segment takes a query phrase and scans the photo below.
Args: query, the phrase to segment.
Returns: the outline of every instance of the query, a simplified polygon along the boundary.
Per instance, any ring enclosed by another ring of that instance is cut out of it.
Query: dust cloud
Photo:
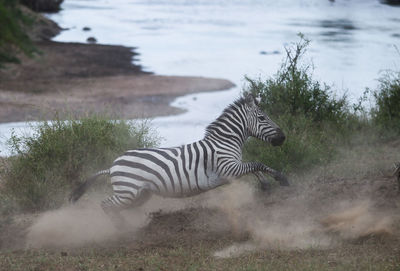
[[[39,216],[28,230],[26,240],[26,248],[54,248],[77,247],[113,241],[118,241],[119,238],[129,233],[130,238],[134,239],[137,231],[149,222],[149,213],[161,210],[168,212],[176,211],[187,207],[187,201],[181,201],[174,199],[164,199],[159,197],[153,196],[144,206],[130,210],[123,211],[122,214],[126,224],[123,228],[117,227],[115,223],[104,213],[100,206],[101,196],[95,196],[80,200],[77,204],[66,206],[57,210],[45,212]]]
[[[190,223],[198,224],[198,230],[210,231],[209,227],[215,227],[215,232],[229,231],[234,240],[242,240],[241,236],[248,236],[244,242],[234,244],[215,252],[214,256],[219,258],[234,257],[252,251],[267,249],[278,249],[283,250],[315,248],[320,249],[332,248],[344,242],[358,240],[375,236],[390,236],[393,232],[393,225],[396,218],[391,214],[376,208],[374,201],[363,196],[349,200],[337,195],[332,195],[330,190],[325,191],[319,185],[311,189],[303,185],[275,189],[270,193],[261,193],[252,182],[234,181],[230,184],[197,196],[183,199],[170,199],[153,196],[148,202],[141,207],[122,212],[128,226],[122,230],[115,225],[98,205],[102,197],[93,197],[89,196],[81,200],[75,205],[67,206],[58,210],[46,212],[39,216],[28,230],[26,241],[26,246],[35,248],[42,247],[76,247],[101,243],[108,245],[110,241],[117,242],[128,233],[131,241],[136,239],[138,231],[149,223],[151,219],[150,213],[162,210],[163,213],[174,212],[190,208],[195,212],[196,208],[205,208],[219,210],[224,216],[204,214]],[[180,223],[175,220],[169,223]]]
[[[102,211],[101,208],[91,204],[85,204],[84,206],[80,205],[65,207],[57,210],[46,212],[40,215],[32,226],[28,230],[26,245],[30,248],[50,247],[79,246],[88,243],[104,241],[115,236],[116,230],[110,221]]]
[[[392,215],[375,209],[372,200],[358,199],[350,201],[330,202],[315,198],[322,196],[320,191],[306,191],[299,188],[289,188],[290,192],[281,190],[273,195],[257,195],[252,186],[247,183],[238,182],[221,191],[218,197],[210,195],[207,204],[211,207],[218,207],[229,216],[233,232],[247,232],[250,236],[250,240],[242,243],[237,243],[214,253],[215,257],[220,258],[235,257],[251,251],[266,249],[277,249],[282,250],[315,248],[322,249],[331,248],[349,240],[356,241],[364,238],[388,236],[392,235],[394,219]]]

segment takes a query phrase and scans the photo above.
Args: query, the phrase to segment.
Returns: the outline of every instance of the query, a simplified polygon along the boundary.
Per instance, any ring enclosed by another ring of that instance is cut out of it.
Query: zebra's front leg
[[[254,163],[254,168],[257,169],[262,172],[266,173],[273,177],[275,180],[279,182],[281,186],[288,186],[290,185],[288,179],[282,173],[267,166],[261,163]]]
[[[252,173],[254,174],[260,183],[261,190],[266,191],[272,190],[271,189],[271,185],[270,183],[261,172],[256,172]]]
[[[282,172],[276,171],[272,175],[274,179],[280,183],[280,186],[290,186],[290,184],[286,176],[281,173]]]
[[[287,179],[282,173],[271,168],[261,163],[257,162],[234,162],[232,168],[229,168],[225,169],[229,172],[230,171],[235,172],[239,172],[239,174],[235,173],[238,175],[232,175],[232,177],[235,176],[251,173],[255,174],[258,178],[260,177],[257,172],[260,172],[268,174],[274,178],[275,180],[279,182],[281,186],[289,186],[289,183]]]

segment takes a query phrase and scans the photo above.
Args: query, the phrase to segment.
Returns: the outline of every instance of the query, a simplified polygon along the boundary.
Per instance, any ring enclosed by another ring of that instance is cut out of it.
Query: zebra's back
[[[174,148],[153,148],[133,150],[128,151],[123,155],[116,159],[110,169],[111,177],[111,182],[115,192],[130,193],[136,196],[138,190],[143,187],[152,191],[157,194],[173,197],[178,197],[196,194],[219,185],[218,180],[218,175],[215,171],[215,153],[211,145],[206,142],[199,141],[194,143]]]

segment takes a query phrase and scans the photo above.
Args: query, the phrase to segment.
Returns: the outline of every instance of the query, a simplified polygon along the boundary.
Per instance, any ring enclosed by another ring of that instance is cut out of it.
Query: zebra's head
[[[248,129],[249,135],[270,143],[274,146],[278,146],[282,145],[285,139],[285,135],[278,125],[271,120],[267,114],[260,109],[259,103],[252,94],[248,94],[244,97],[248,110]]]

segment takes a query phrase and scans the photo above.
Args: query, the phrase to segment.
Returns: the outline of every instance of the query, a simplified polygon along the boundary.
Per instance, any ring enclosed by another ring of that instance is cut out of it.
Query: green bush
[[[346,135],[352,126],[356,127],[359,122],[358,118],[350,111],[346,95],[337,99],[332,95],[330,87],[313,80],[310,65],[304,65],[301,60],[310,42],[300,35],[300,42],[286,49],[286,57],[280,69],[275,76],[264,81],[246,78],[250,84],[248,91],[261,98],[260,106],[283,130],[288,138],[281,147],[271,147],[264,143],[252,139],[246,146],[244,154],[245,159],[258,159],[270,166],[279,170],[288,171],[307,169],[314,165],[330,160],[334,155],[334,147],[337,142]]]
[[[301,115],[295,116],[286,114],[274,119],[285,133],[287,137],[283,145],[279,147],[274,147],[258,140],[252,139],[246,145],[244,151],[244,158],[247,160],[254,160],[261,161],[273,168],[278,170],[287,172],[300,171],[309,168],[313,165],[317,165],[330,160],[334,153],[334,145],[328,144],[330,141],[330,135],[328,131],[316,129],[315,124],[309,119]]]
[[[298,115],[304,116],[312,120],[316,123],[321,123],[325,121],[340,123],[344,121],[348,115],[348,106],[346,96],[336,99],[332,95],[330,87],[312,79],[312,71],[310,65],[302,65],[301,60],[310,42],[300,35],[301,41],[286,49],[286,58],[280,69],[274,77],[270,78],[265,81],[246,78],[250,85],[250,91],[261,98],[261,106],[263,110],[273,117],[289,114],[293,116]]]
[[[32,24],[32,20],[22,13],[17,0],[0,0],[0,69],[3,63],[11,62],[15,63],[19,63],[19,59],[17,55],[22,52],[30,56],[35,52],[37,52],[31,40],[25,32],[26,27]]]
[[[372,118],[375,124],[381,127],[386,131],[393,131],[398,134],[400,131],[400,72],[387,71],[379,80],[380,83],[377,90],[373,91],[373,95],[375,99],[375,105],[371,111]]]
[[[71,120],[63,121],[58,119],[51,122],[44,122],[34,128],[36,133],[32,136],[12,137],[9,142],[11,149],[16,155],[8,159],[9,165],[0,177],[4,183],[2,192],[12,197],[23,211],[31,211],[57,208],[62,204],[71,188],[91,174],[100,169],[108,168],[113,160],[127,149],[153,146],[157,141],[146,123],[138,123],[132,125],[125,121],[115,121],[96,116],[92,116],[78,120]]]

